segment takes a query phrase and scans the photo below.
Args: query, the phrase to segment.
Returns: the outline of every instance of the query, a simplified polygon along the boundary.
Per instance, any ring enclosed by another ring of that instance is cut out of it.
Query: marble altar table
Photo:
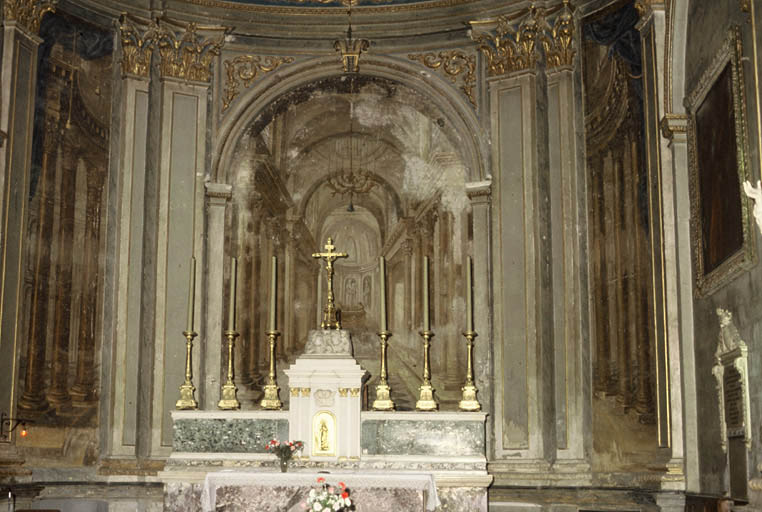
[[[358,512],[411,511],[433,511],[440,505],[433,475],[429,473],[413,472],[390,473],[386,472],[368,472],[362,473],[342,471],[322,472],[291,472],[287,473],[236,471],[211,472],[206,476],[201,499],[203,512],[215,512],[220,509],[229,512],[256,510],[301,511],[310,489],[320,487],[316,479],[323,477],[328,485],[338,487],[339,482],[345,482]]]

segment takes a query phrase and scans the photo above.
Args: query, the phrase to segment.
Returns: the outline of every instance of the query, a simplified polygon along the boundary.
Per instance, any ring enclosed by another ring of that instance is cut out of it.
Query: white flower
[[[315,489],[311,489],[309,493],[309,497],[310,499],[314,499],[316,495],[316,493]]]
[[[317,512],[318,512],[324,509],[323,508],[322,506],[319,502],[315,502],[313,506],[313,510]]]
[[[339,502],[335,502],[333,506],[333,510],[336,511],[337,511],[341,510],[342,506]]]

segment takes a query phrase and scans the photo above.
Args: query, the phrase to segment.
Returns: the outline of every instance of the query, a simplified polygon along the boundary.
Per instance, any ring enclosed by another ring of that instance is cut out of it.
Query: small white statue
[[[756,188],[749,181],[745,181],[743,184],[744,191],[749,198],[753,199],[755,203],[753,211],[753,214],[761,234],[762,234],[762,181],[758,179]]]

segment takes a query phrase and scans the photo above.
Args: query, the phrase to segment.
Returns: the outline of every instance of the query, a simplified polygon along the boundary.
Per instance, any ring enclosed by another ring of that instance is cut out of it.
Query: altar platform
[[[335,486],[340,479],[350,487],[359,511],[441,510],[471,512],[487,510],[487,489],[493,478],[486,472],[485,412],[396,412],[362,411],[360,415],[360,456],[325,460],[307,455],[291,460],[288,473],[280,473],[277,458],[264,448],[270,439],[289,440],[289,411],[263,411],[173,411],[174,431],[173,452],[159,478],[165,482],[165,510],[174,511],[239,510],[286,511],[299,507],[310,488],[315,486],[318,472]]]

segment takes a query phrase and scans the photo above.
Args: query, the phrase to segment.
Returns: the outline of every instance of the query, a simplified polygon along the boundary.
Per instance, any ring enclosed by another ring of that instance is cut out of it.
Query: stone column
[[[203,325],[205,334],[200,340],[203,365],[201,381],[203,390],[200,408],[207,410],[216,409],[220,394],[222,369],[221,364],[221,345],[223,333],[223,277],[225,265],[225,209],[232,195],[232,185],[207,182],[206,187],[207,205],[206,210],[206,234],[205,261],[206,279],[205,283],[206,309]]]
[[[109,166],[107,221],[112,228],[108,230],[106,246],[106,266],[105,270],[104,333],[111,333],[103,338],[103,355],[104,395],[101,400],[106,408],[101,415],[100,427],[103,450],[106,460],[126,457],[133,459],[137,455],[138,421],[138,408],[151,405],[139,402],[140,383],[150,378],[150,373],[142,373],[140,359],[143,268],[143,233],[145,221],[146,154],[147,150],[149,99],[148,90],[151,47],[143,38],[142,31],[123,18],[119,28],[118,47],[115,53],[120,59],[115,58],[114,83],[110,132],[110,146],[111,156]]]
[[[587,242],[587,209],[586,172],[582,155],[584,142],[581,100],[576,90],[574,51],[549,60],[548,81],[548,105],[551,226],[553,261],[552,265],[554,314],[553,329],[553,345],[555,377],[556,457],[554,468],[563,476],[565,485],[584,485],[589,482],[589,454],[592,450],[591,430],[592,423],[590,359],[589,312]]]
[[[35,95],[37,78],[37,50],[41,40],[37,35],[41,17],[50,9],[50,4],[42,2],[30,2],[26,3],[6,1],[4,5],[2,56],[2,71],[0,75],[0,132],[8,137],[0,147],[0,243],[4,256],[0,262],[0,273],[3,277],[0,287],[0,353],[5,354],[0,359],[0,409],[14,415],[18,398],[19,353],[24,341],[21,337],[22,327],[26,314],[19,299],[23,296],[23,248],[28,218],[28,205]],[[10,461],[20,460],[13,443],[0,443],[0,457]]]
[[[698,404],[696,400],[696,382],[694,341],[692,287],[692,270],[690,236],[690,205],[688,165],[687,134],[688,116],[679,114],[666,114],[661,123],[662,132],[668,141],[669,154],[665,155],[667,163],[671,164],[666,179],[674,181],[671,188],[674,195],[674,231],[678,289],[675,290],[679,299],[680,337],[681,350],[670,350],[671,359],[680,357],[679,361],[671,360],[671,364],[680,366],[683,379],[683,387],[685,391],[683,425],[686,490],[698,492],[700,488],[699,475],[699,447]]]
[[[643,53],[643,77],[648,183],[651,200],[649,205],[652,261],[652,270],[654,277],[653,304],[656,374],[655,378],[657,402],[656,407],[659,446],[671,449],[671,459],[667,467],[671,477],[661,488],[670,489],[685,488],[684,469],[683,403],[681,361],[680,328],[681,321],[690,321],[681,315],[680,304],[689,299],[690,295],[681,297],[678,276],[678,259],[676,233],[675,188],[673,173],[664,171],[672,168],[667,140],[660,137],[659,123],[664,114],[665,35],[667,30],[664,6],[652,4],[643,10],[642,17],[636,28],[640,31]]]

